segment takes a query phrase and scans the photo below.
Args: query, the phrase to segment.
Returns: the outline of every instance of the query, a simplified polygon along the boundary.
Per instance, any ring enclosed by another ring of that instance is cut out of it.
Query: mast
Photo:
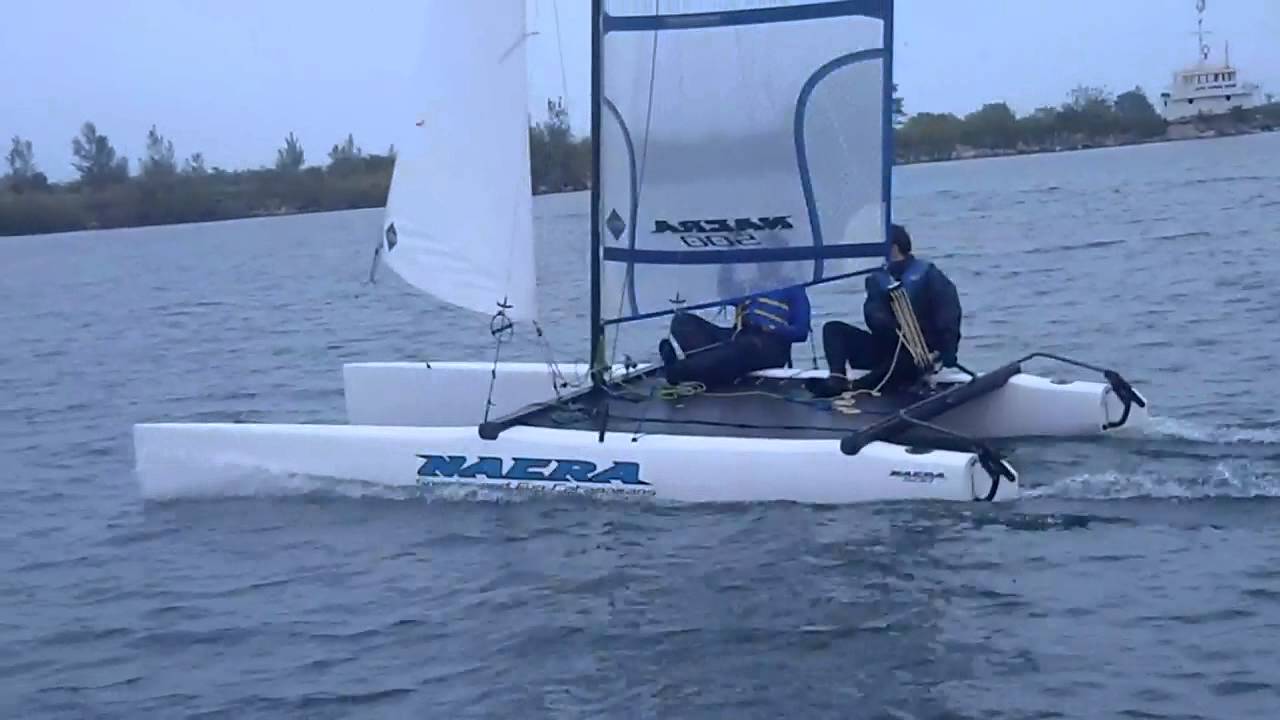
[[[895,166],[894,129],[894,79],[893,75],[894,11],[894,0],[887,0],[885,6],[883,39],[882,44],[884,49],[883,62],[883,91],[882,192],[884,207],[884,225],[885,259],[888,260],[890,252],[889,245],[892,222],[892,173]]]
[[[600,219],[601,149],[602,138],[600,109],[602,101],[602,69],[601,65],[603,20],[602,0],[592,0],[591,9],[591,142],[592,150],[590,230],[590,373],[593,386],[599,386],[603,383],[604,342],[601,312],[601,226]]]

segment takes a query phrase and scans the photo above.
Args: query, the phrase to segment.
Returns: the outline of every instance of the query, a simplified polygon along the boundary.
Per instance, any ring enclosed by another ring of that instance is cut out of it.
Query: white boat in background
[[[886,254],[891,213],[893,0],[688,0],[674,13],[637,0],[594,0],[592,7],[592,132],[594,143],[590,257],[590,366],[478,361],[355,363],[343,368],[348,424],[146,423],[134,429],[137,474],[144,494],[160,492],[185,465],[328,477],[388,485],[500,488],[557,493],[602,493],[696,502],[786,501],[828,503],[898,500],[1000,501],[1020,496],[1019,476],[984,439],[1099,436],[1146,422],[1146,400],[1116,373],[1098,368],[1103,380],[1062,382],[1023,372],[1024,361],[1054,356],[1032,355],[985,373],[938,372],[916,388],[833,403],[807,397],[801,382],[810,372],[782,369],[759,372],[729,391],[666,386],[653,366],[610,357],[606,337],[640,321],[718,306],[725,300],[718,279],[725,268],[769,273],[739,272],[739,294],[769,291],[779,282],[811,285],[848,279],[874,270]],[[463,309],[491,315],[488,325],[499,351],[514,324],[537,321],[527,128],[524,0],[477,3],[430,1],[425,68],[447,68],[422,84],[424,114],[398,156],[374,268],[382,262],[415,287]]]
[[[1199,56],[1196,63],[1175,71],[1171,84],[1161,95],[1162,104],[1161,111],[1165,120],[1171,123],[1187,123],[1198,118],[1230,114],[1233,110],[1249,110],[1262,104],[1261,91],[1257,85],[1244,80],[1239,69],[1231,64],[1229,42],[1224,45],[1224,57],[1221,63],[1210,62],[1211,49],[1205,39],[1204,16],[1207,0],[1197,0],[1197,39]]]

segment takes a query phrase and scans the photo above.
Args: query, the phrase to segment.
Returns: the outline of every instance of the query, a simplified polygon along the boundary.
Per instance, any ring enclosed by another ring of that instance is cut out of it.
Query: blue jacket
[[[811,321],[811,307],[804,286],[794,286],[778,290],[762,293],[737,301],[737,327],[753,327],[777,334],[793,343],[802,342],[808,338]]]
[[[887,266],[867,277],[864,316],[869,330],[875,335],[894,335],[897,325],[889,302],[888,289],[894,281],[901,281],[906,290],[930,349],[939,352],[943,365],[952,366],[956,363],[961,333],[962,308],[955,286],[943,272],[930,262],[911,256],[906,261],[891,268]]]

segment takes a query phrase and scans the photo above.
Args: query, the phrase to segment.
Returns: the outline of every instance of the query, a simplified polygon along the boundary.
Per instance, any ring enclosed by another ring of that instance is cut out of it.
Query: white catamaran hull
[[[483,398],[487,395],[493,364],[480,362],[415,363],[409,362],[348,363],[344,367],[344,391],[348,420],[351,424],[421,426],[476,425],[484,419]],[[977,439],[1044,437],[1084,437],[1103,434],[1105,426],[1121,420],[1125,406],[1107,383],[1080,381],[1062,382],[1021,372],[997,390],[952,409],[935,420],[935,424]],[[498,365],[490,416],[502,416],[526,406],[553,398],[552,379],[547,366],[541,363],[504,362]],[[826,374],[819,371],[767,370],[755,374],[764,377],[820,377]],[[1131,430],[1148,422],[1147,408],[1132,406],[1123,427]],[[582,382],[586,372],[584,365],[563,365],[560,372],[571,382]]]
[[[852,455],[841,452],[840,440],[678,435],[613,428],[606,434],[578,429],[515,426],[486,441],[478,433],[493,366],[485,363],[455,363],[357,363],[344,367],[345,396],[350,425],[253,424],[140,424],[133,430],[138,477],[144,497],[181,491],[184,477],[200,483],[212,472],[225,471],[234,476],[247,471],[344,479],[397,487],[432,486],[511,488],[523,491],[623,494],[689,502],[783,501],[833,503],[899,500],[1006,501],[1019,497],[1019,484],[1005,479],[995,484],[976,453],[921,449],[877,440]],[[976,437],[1067,436],[1097,434],[1120,417],[1121,405],[1104,383],[1059,383],[1019,373],[1002,388],[942,415],[936,423]],[[550,371],[541,363],[502,363],[497,368],[491,418],[553,397]],[[1144,424],[1147,410],[1134,406],[1125,427]],[[570,382],[581,379],[581,367],[563,368]]]
[[[874,442],[855,456],[841,454],[837,440],[757,440],[748,438],[607,434],[602,443],[594,432],[523,427],[509,429],[498,441],[482,441],[474,427],[428,427],[218,424],[154,424],[135,427],[135,449],[143,495],[152,496],[174,491],[174,473],[187,464],[203,468],[252,469],[274,474],[332,477],[391,486],[470,486],[556,492],[625,494],[688,502],[790,501],[816,503],[844,503],[896,499],[974,500],[988,495],[992,481],[973,454],[943,451],[914,454],[902,446]],[[1017,486],[1006,481],[997,485],[996,501],[1017,497]]]

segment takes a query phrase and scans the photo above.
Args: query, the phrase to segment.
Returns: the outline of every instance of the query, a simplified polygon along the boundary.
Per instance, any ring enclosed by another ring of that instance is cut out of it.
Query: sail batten
[[[778,0],[615,0],[606,3],[601,23],[603,76],[599,208],[604,307],[621,308],[607,323],[650,317],[670,307],[673,300],[696,305],[842,276],[869,266],[885,254],[889,188],[888,99],[891,0],[792,1]]]
[[[780,3],[772,7],[715,10],[700,12],[671,12],[667,14],[637,15],[605,15],[603,28],[606,32],[615,32],[694,29],[740,25],[761,25],[771,23],[860,15],[883,19],[888,3],[884,0],[827,0],[798,3]],[[666,6],[670,8],[680,4],[668,2]]]

